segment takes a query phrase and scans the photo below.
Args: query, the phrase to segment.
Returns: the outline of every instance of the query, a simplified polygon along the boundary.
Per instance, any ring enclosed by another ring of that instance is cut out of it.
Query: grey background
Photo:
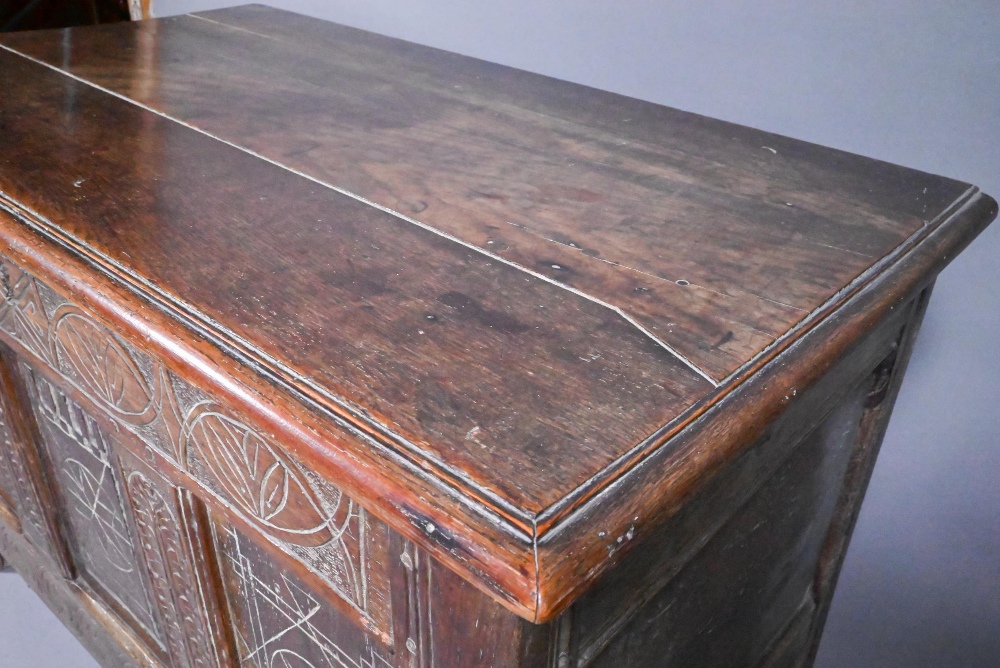
[[[1000,55],[993,37],[1000,34],[1000,4],[996,0],[937,2],[923,0],[792,2],[622,2],[517,0],[505,2],[370,0],[273,0],[269,4],[433,46],[895,162],[975,183],[988,193],[1000,196]],[[821,667],[1000,667],[1000,485],[995,482],[1000,471],[1000,356],[995,352],[1000,322],[1000,226],[989,228],[939,279],[840,580],[817,665]],[[10,668],[94,665],[14,576],[0,576],[0,665]],[[223,0],[158,0],[153,9],[160,16],[234,4]]]

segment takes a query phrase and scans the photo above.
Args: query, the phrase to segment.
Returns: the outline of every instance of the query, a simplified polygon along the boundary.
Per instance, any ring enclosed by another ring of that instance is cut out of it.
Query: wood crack
[[[100,267],[102,275],[114,280],[144,300],[151,303],[234,359],[252,369],[263,378],[283,388],[305,404],[322,412],[357,437],[391,454],[419,477],[430,482],[452,496],[461,499],[470,509],[503,527],[519,540],[529,538],[525,525],[534,516],[478,484],[468,476],[448,465],[379,422],[367,418],[362,410],[329,393],[321,386],[284,365],[276,359],[260,351],[213,320],[130,272],[113,260],[82,244],[39,214],[12,201],[4,192],[0,190],[0,210],[8,213],[31,229],[89,263]],[[512,523],[501,513],[490,508],[490,502],[523,523]],[[439,475],[429,475],[428,467]]]
[[[622,309],[594,296],[562,283],[522,265],[509,260],[430,225],[340,187],[327,182],[238,144],[227,140],[149,106],[5,45],[0,43],[1,48],[128,103],[199,133],[221,143],[343,195],[460,245],[489,258],[611,310],[681,362],[714,387],[720,385],[716,379],[677,350],[655,335]]]

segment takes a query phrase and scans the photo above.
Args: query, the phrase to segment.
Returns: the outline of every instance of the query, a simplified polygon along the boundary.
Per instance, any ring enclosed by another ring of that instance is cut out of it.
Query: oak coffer
[[[842,558],[936,273],[996,216],[996,202],[965,183],[265,7],[252,6],[129,24],[0,36],[0,552],[105,666],[294,668],[653,667],[805,666],[811,662]]]

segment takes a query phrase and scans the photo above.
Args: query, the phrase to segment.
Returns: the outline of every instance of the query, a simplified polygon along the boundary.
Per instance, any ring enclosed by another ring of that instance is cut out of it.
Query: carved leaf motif
[[[91,397],[114,412],[117,416],[134,423],[144,423],[156,417],[153,409],[153,393],[131,356],[107,330],[73,308],[64,307],[56,314],[53,345],[58,357],[63,361],[74,379]]]
[[[301,468],[245,425],[230,417],[198,388],[173,375],[159,360],[123,342],[98,320],[0,255],[0,282],[4,288],[0,308],[0,330],[28,350],[121,426],[194,476],[208,494],[215,495],[260,528],[264,538],[313,571],[357,611],[366,628],[377,626],[384,638],[389,638],[388,582],[370,576],[367,553],[369,524],[364,511],[333,484]],[[36,403],[53,428],[102,462],[103,448],[83,411],[40,377]],[[18,510],[26,534],[37,546],[50,545],[46,525],[34,511],[43,506],[35,501]],[[59,471],[70,478],[63,488],[75,496],[96,498],[96,481],[86,473]],[[115,537],[115,526],[105,522],[98,530],[80,529],[90,542]],[[25,495],[31,490],[24,469],[15,472],[17,492]],[[189,601],[182,595],[176,602],[183,619],[188,619]],[[115,561],[115,547],[97,546],[97,553],[108,551]],[[172,564],[175,551],[168,547],[162,557]],[[146,601],[136,601],[136,609],[150,610]],[[162,545],[170,545],[174,538],[162,534]],[[142,549],[148,549],[148,536],[142,536]],[[159,572],[157,564],[150,562],[146,569]],[[157,531],[163,533],[169,523],[159,523]],[[119,501],[117,486],[108,491]],[[15,468],[22,462],[17,458],[10,464]],[[25,366],[26,377],[35,378]]]
[[[181,435],[183,428],[183,418],[173,386],[170,375],[164,367],[158,365],[157,374],[158,378],[157,389],[158,394],[157,407],[159,420],[154,423],[158,431],[157,435],[149,440],[162,450],[166,450],[178,462],[183,461]]]
[[[321,546],[334,538],[328,517],[311,486],[292,465],[257,434],[238,421],[213,410],[205,410],[196,415],[189,423],[186,430],[188,457],[200,460],[230,500],[256,520],[282,534],[282,538],[291,543],[306,546]]]

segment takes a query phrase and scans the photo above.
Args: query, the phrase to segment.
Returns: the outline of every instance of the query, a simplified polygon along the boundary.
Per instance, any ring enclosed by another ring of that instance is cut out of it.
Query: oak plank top
[[[0,36],[0,198],[64,241],[73,252],[127,277],[149,300],[181,310],[220,341],[236,346],[278,386],[307,387],[315,411],[358,425],[437,478],[461,500],[486,506],[533,540],[652,452],[671,447],[665,435],[725,395],[864,280],[891,269],[898,254],[931,232],[977,193],[968,184],[258,5],[130,24]]]

